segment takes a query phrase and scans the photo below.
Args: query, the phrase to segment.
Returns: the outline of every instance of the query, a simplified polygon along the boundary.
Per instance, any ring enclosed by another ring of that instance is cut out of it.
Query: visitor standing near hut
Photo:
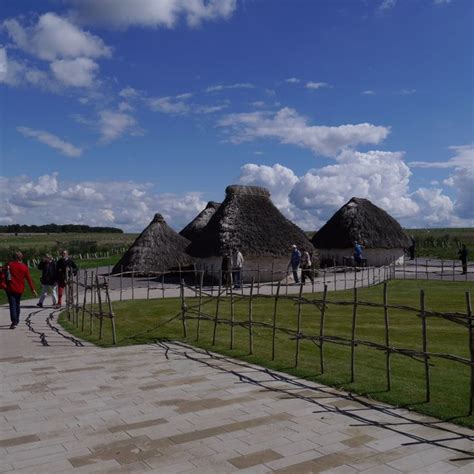
[[[53,306],[57,306],[58,303],[57,298],[57,270],[56,263],[53,259],[51,255],[47,254],[39,264],[38,269],[42,271],[41,280],[41,289],[40,298],[37,304],[37,306],[42,308],[45,298],[50,292],[52,297]]]
[[[221,271],[222,269],[222,278],[224,285],[224,286],[228,287],[232,285],[232,261],[231,254],[228,250],[223,257],[222,262]]]
[[[10,329],[14,329],[19,324],[20,312],[20,301],[25,288],[25,279],[35,297],[37,293],[33,284],[28,267],[22,262],[23,258],[23,254],[20,252],[16,252],[13,257],[13,260],[6,265],[4,272],[5,277],[4,286],[9,304],[11,323]]]
[[[312,274],[312,262],[310,253],[305,249],[302,249],[301,262],[301,277],[303,285],[304,285],[306,281],[306,277],[309,278],[312,283],[314,283],[314,278]]]
[[[458,254],[462,264],[462,274],[467,274],[467,265],[469,252],[465,244],[464,245],[463,243],[461,248],[458,252]]]
[[[356,264],[357,265],[361,265],[362,261],[362,252],[363,248],[361,244],[356,241],[354,243],[354,260]]]
[[[68,250],[63,250],[61,258],[57,261],[57,277],[58,297],[57,308],[61,307],[62,303],[62,298],[66,284],[66,283],[71,276],[75,276],[77,273],[77,266],[73,260],[69,255]]]
[[[411,245],[408,250],[409,251],[410,259],[410,260],[414,260],[415,259],[416,245],[416,241],[414,236],[412,234],[410,237],[411,241]]]
[[[239,249],[236,249],[235,254],[234,252],[233,271],[233,276],[234,280],[235,288],[240,288],[242,283],[242,271],[244,262],[244,258],[242,254]]]
[[[298,272],[298,268],[300,267],[301,259],[301,252],[300,252],[295,244],[292,245],[292,250],[289,267],[290,266],[291,266],[294,280],[295,283],[299,283]]]

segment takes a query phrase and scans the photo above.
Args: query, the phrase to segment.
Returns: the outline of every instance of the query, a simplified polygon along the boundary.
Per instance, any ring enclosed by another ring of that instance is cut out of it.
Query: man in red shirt
[[[25,288],[25,280],[27,281],[30,288],[34,295],[37,296],[37,293],[33,284],[28,267],[22,261],[24,255],[20,252],[16,252],[14,255],[14,260],[10,262],[6,265],[6,287],[5,289],[9,303],[11,323],[10,329],[14,329],[19,324],[20,310],[20,300]]]

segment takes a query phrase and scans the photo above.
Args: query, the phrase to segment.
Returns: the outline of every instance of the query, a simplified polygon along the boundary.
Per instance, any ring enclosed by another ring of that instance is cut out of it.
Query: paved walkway
[[[123,348],[101,349],[91,346],[77,347],[74,341],[55,331],[58,327],[53,310],[39,310],[29,302],[24,303],[20,326],[13,331],[8,329],[9,321],[7,307],[0,307],[0,362],[1,372],[0,431],[0,472],[93,472],[224,473],[237,471],[253,473],[276,472],[300,473],[321,472],[348,473],[449,472],[474,473],[474,459],[464,452],[474,450],[474,432],[399,409],[395,409],[322,386],[276,373],[179,344],[135,346]]]

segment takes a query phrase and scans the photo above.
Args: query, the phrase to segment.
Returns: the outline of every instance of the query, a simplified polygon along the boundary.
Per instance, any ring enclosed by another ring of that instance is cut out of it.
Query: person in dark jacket
[[[226,252],[222,260],[222,268],[221,266],[222,274],[222,279],[225,286],[228,287],[232,286],[232,257],[230,252]]]
[[[467,274],[468,258],[469,253],[467,248],[465,244],[463,244],[461,249],[459,250],[458,254],[462,264],[462,274]]]
[[[75,263],[71,258],[67,250],[63,250],[61,258],[57,261],[57,275],[58,297],[58,302],[57,306],[61,307],[64,290],[66,283],[71,276],[75,276],[77,273],[77,267]]]
[[[26,280],[33,294],[37,296],[36,290],[32,281],[28,267],[22,261],[24,255],[20,252],[16,252],[13,257],[14,257],[13,261],[7,263],[5,270],[5,290],[9,304],[11,323],[10,329],[14,329],[19,324],[20,310],[20,300],[25,288],[25,280]]]
[[[291,265],[294,281],[296,284],[299,283],[298,272],[298,268],[300,267],[301,257],[301,253],[298,249],[296,245],[292,245],[292,250],[289,265],[290,267]]]
[[[47,295],[51,292],[53,306],[57,306],[57,275],[56,262],[53,260],[51,255],[47,254],[43,259],[38,266],[38,269],[42,271],[41,282],[42,287],[41,288],[40,298],[37,304],[38,307],[42,307],[45,299]]]

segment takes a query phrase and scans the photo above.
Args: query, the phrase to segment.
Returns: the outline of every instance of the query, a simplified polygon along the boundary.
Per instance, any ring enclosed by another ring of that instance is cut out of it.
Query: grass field
[[[46,253],[59,254],[62,249],[67,249],[73,254],[99,252],[130,246],[136,238],[138,234],[102,233],[59,233],[55,234],[0,234],[0,261],[4,261],[8,259],[13,251],[20,250],[24,253],[26,259],[37,257]]]
[[[217,344],[212,346],[212,322],[201,321],[200,339],[196,342],[196,321],[188,321],[188,337],[186,342],[271,368],[317,381],[353,392],[365,394],[375,399],[412,408],[417,411],[473,427],[474,417],[467,417],[470,373],[468,366],[435,358],[431,361],[432,401],[424,404],[425,388],[423,363],[401,355],[392,355],[392,391],[386,391],[385,352],[361,346],[356,348],[355,383],[350,383],[350,347],[326,343],[324,347],[326,370],[324,374],[320,373],[319,348],[309,341],[301,341],[300,363],[297,369],[294,368],[296,342],[283,333],[277,333],[276,360],[271,362],[271,329],[254,328],[254,355],[248,355],[248,330],[235,327],[235,343],[233,351],[229,349],[229,325],[219,324],[217,332]],[[114,302],[119,345],[125,345],[151,342],[157,339],[183,340],[182,325],[180,319],[164,324],[170,317],[180,313],[180,299]],[[426,310],[465,312],[465,291],[472,291],[474,287],[472,283],[399,281],[390,281],[389,286],[389,303],[419,306],[419,288],[426,289]],[[428,320],[428,348],[430,352],[450,353],[469,358],[468,333],[466,328],[444,320],[433,318]],[[421,323],[416,314],[398,310],[390,310],[391,345],[398,348],[422,350]],[[384,312],[378,308],[359,307],[357,338],[384,344]],[[325,334],[350,338],[352,307],[329,305],[326,315]],[[314,336],[319,333],[319,311],[314,305],[306,305],[302,311],[302,333]],[[278,309],[278,325],[295,329],[297,308],[294,301],[281,299]],[[271,323],[274,301],[270,298],[258,298],[253,303],[253,320]],[[103,341],[99,341],[95,330],[90,336],[77,331],[66,319],[63,312],[60,322],[70,332],[101,346],[109,346],[111,341],[110,327],[106,322]],[[359,301],[382,302],[382,286],[359,290]],[[247,320],[248,300],[235,303],[235,320]],[[329,293],[329,300],[352,300],[352,291]],[[229,297],[221,301],[220,318],[228,318],[230,313]],[[213,315],[215,311],[215,301],[209,302],[204,301],[203,312]],[[154,330],[135,338],[129,337],[150,329]],[[191,297],[186,304],[192,305],[198,302]]]

